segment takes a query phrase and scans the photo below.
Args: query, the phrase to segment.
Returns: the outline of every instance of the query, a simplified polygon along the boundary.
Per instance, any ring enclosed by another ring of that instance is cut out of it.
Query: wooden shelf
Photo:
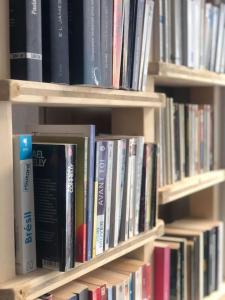
[[[173,184],[165,186],[159,189],[159,204],[166,204],[173,201],[186,196],[202,190],[222,182],[225,181],[225,170],[217,170],[215,171],[211,171],[206,173],[193,176],[194,177],[185,178],[181,181],[179,181]]]
[[[212,294],[204,298],[204,300],[221,300],[225,299],[225,283],[223,283],[218,291],[213,292]]]
[[[200,69],[193,69],[188,67],[172,64],[166,63],[162,63],[149,63],[149,72],[150,76],[154,76],[155,82],[156,85],[175,86],[225,86],[225,74],[220,74],[206,70]]]
[[[164,95],[151,92],[140,92],[120,90],[106,89],[95,87],[83,86],[75,85],[73,86],[56,84],[25,81],[7,80],[0,80],[0,97],[1,101],[9,101],[16,104],[26,104],[42,106],[58,106],[69,107],[76,106],[83,107],[87,106],[100,107],[146,107],[157,108],[165,105],[165,100]]]
[[[0,300],[16,300],[18,299],[31,300],[35,299],[40,296],[72,281],[102,266],[139,248],[150,242],[154,239],[163,235],[164,231],[164,224],[162,220],[158,220],[157,225],[154,229],[148,232],[144,233],[132,238],[126,242],[121,243],[115,248],[107,251],[101,255],[90,261],[79,265],[74,269],[70,271],[65,273],[40,269],[36,271],[26,275],[22,275],[18,276],[14,279],[0,286]]]

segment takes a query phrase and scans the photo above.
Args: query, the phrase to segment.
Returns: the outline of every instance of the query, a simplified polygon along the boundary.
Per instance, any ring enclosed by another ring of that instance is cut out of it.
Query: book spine
[[[158,159],[159,149],[157,144],[152,144],[152,170],[151,175],[152,175],[150,179],[152,183],[151,186],[152,191],[151,189],[150,209],[150,229],[156,226],[157,213],[158,193],[158,175],[157,177],[158,171]]]
[[[112,48],[113,26],[113,1],[102,0],[101,3],[101,63],[101,68],[102,86],[107,87],[111,87],[112,85]]]
[[[182,35],[181,25],[182,27],[181,20],[181,2],[182,1],[179,0],[175,1],[171,1],[171,62],[172,62],[179,65],[182,63],[182,40],[181,33]]]
[[[134,233],[134,222],[135,216],[134,212],[135,202],[135,174],[136,156],[137,140],[138,139],[134,138],[131,143],[131,150],[130,148],[131,154],[131,158],[130,156],[131,164],[130,162],[131,168],[130,172],[131,174],[130,183],[129,202],[129,213],[128,236],[129,238],[133,237]]]
[[[97,142],[96,141],[95,159],[95,172],[94,187],[93,212],[93,224],[92,231],[93,229],[92,235],[92,239],[93,239],[90,244],[91,244],[92,248],[92,257],[93,259],[96,255],[96,239],[97,233],[96,235],[97,225],[97,216],[98,198],[98,190],[99,166],[99,145],[101,145]]]
[[[50,82],[70,84],[69,69],[69,33],[68,28],[69,22],[68,17],[69,19],[68,12],[68,0],[64,1],[60,0],[49,0],[49,25],[50,29],[49,31],[50,35],[49,39],[45,40],[45,44],[46,42],[50,48]],[[43,14],[44,16],[44,9]],[[44,33],[43,36],[44,39]]]
[[[171,49],[170,45],[171,41],[171,4],[170,0],[166,0],[164,1],[163,2],[163,14],[165,18],[165,21],[163,29],[164,29],[164,52],[164,61],[166,62],[170,62],[170,60],[171,54],[170,56]]]
[[[217,42],[216,51],[215,66],[215,70],[216,72],[220,72],[221,63],[222,53],[223,35],[224,31],[225,13],[225,6],[222,2],[220,5],[219,14],[219,21],[218,25]]]
[[[123,196],[122,205],[121,219],[119,240],[122,241],[126,241],[128,238],[129,225],[129,221],[130,201],[131,197],[130,193],[131,189],[132,173],[132,139],[127,139],[127,152],[126,165],[125,180]]]
[[[181,170],[180,159],[180,151],[181,153],[180,144],[180,136],[179,119],[179,104],[175,103],[174,106],[174,118],[173,116],[174,124],[174,134],[175,152],[175,157],[174,155],[175,161],[175,181],[179,180],[181,179],[181,175],[180,170]]]
[[[16,249],[16,270],[18,274],[23,274],[27,273],[36,269],[36,247],[35,228],[34,205],[33,176],[32,149],[32,136],[27,135],[14,136],[14,170],[15,186],[14,190],[15,200],[15,227]]]
[[[217,32],[219,16],[219,8],[215,6],[213,6],[212,11],[213,9],[212,32],[212,39],[211,44],[212,42],[211,51],[210,60],[209,69],[210,71],[214,71],[215,69],[216,51],[217,43]]]
[[[154,2],[152,1],[150,1],[149,15],[148,22],[148,29],[147,36],[146,47],[144,57],[144,58],[143,77],[141,85],[141,90],[144,91],[146,90],[148,74],[149,59],[151,47],[152,37],[153,18],[154,10]]]
[[[149,33],[149,22],[150,8],[151,2],[150,0],[146,0],[145,5],[143,19],[143,30],[141,42],[141,51],[140,56],[141,54],[140,62],[140,66],[138,72],[138,90],[142,90],[143,80],[144,67],[145,57],[145,53],[147,46],[148,38],[150,38],[146,35]]]
[[[0,55],[2,59],[1,58],[0,67],[0,78],[10,78],[10,61],[9,52],[10,54],[9,46],[9,42],[8,40],[10,35],[9,32],[12,25],[11,24],[11,20],[9,20],[10,12],[9,13],[10,9],[9,1],[1,1],[0,4],[0,17],[1,21],[0,34],[1,38],[0,47]]]
[[[210,3],[206,3],[205,8],[205,41],[204,60],[204,64],[205,68],[209,69],[210,65],[210,56],[212,45],[212,36],[213,18],[213,13],[212,4]]]
[[[88,170],[88,137],[84,138],[84,143],[82,147],[78,143],[77,150],[77,157],[80,157],[77,161],[77,173],[76,182],[77,186],[76,191],[76,261],[80,262],[84,262],[86,259],[86,244],[87,224],[86,220],[87,198],[87,192]]]
[[[65,236],[65,265],[66,271],[74,267],[75,257],[75,226],[76,222],[75,221],[75,179],[76,157],[76,145],[66,145],[65,149],[65,153],[66,165],[65,163],[66,171],[66,180],[65,184],[66,188],[66,200],[65,223],[66,231]]]
[[[134,60],[132,74],[133,74],[132,81],[132,89],[134,90],[138,90],[139,70],[140,70],[141,50],[142,43],[143,25],[144,14],[145,4],[145,0],[141,0],[139,1],[138,2],[137,10],[136,23],[135,41],[134,48]]]
[[[114,0],[113,29],[113,87],[115,88],[119,88],[120,84],[120,78],[122,54],[122,47],[123,33],[124,13],[123,1],[118,0]]]
[[[142,285],[143,283],[142,297],[143,299],[150,300],[152,298],[151,295],[151,267],[150,263],[148,263],[143,266],[143,280]]]
[[[200,68],[203,69],[204,67],[204,60],[205,42],[205,32],[206,28],[205,21],[205,8],[206,10],[205,2],[206,1],[202,0],[200,2],[200,42],[200,59],[199,64],[200,62]]]
[[[163,13],[163,4],[162,0],[159,0],[155,2],[154,16],[153,21],[154,21],[153,26],[153,61],[156,62],[162,62],[164,59],[164,55],[163,50],[164,52],[163,42],[165,17]]]
[[[146,188],[146,179],[147,173],[146,175],[147,169],[147,158],[148,148],[147,150],[148,145],[146,143],[144,146],[144,154],[143,161],[142,174],[141,191],[140,205],[139,220],[139,232],[143,232],[145,228],[145,220],[146,210],[145,206]]]
[[[144,146],[144,139],[143,137],[139,137],[137,141],[137,152],[135,170],[135,201],[134,210],[135,208],[134,214],[135,218],[134,219],[134,235],[137,235],[139,232],[139,223],[140,203],[141,193],[142,173],[143,162]]]
[[[153,180],[152,182],[153,162],[153,144],[147,144],[146,153],[146,178],[145,195],[145,215],[144,226],[144,230],[147,231],[150,229],[151,210],[152,190],[152,186]],[[157,173],[156,176],[157,178]]]
[[[24,0],[19,2],[15,0],[10,0],[10,50],[11,72],[11,78],[16,79],[23,80],[42,81],[42,33],[41,10],[41,0],[32,0],[26,1]]]
[[[96,231],[96,255],[103,253],[104,249],[104,242],[105,222],[105,218],[106,196],[106,183],[107,177],[106,179],[107,173],[107,156],[108,148],[107,141],[100,141],[98,146],[97,149],[99,149],[99,153],[98,172],[98,187],[97,206],[97,210]]]
[[[92,250],[93,230],[93,214],[94,204],[93,206],[94,198],[94,171],[95,151],[95,129],[94,127],[95,126],[91,127],[91,131],[89,139],[89,151],[88,160],[89,164],[88,171],[88,193],[87,214],[87,234],[86,238],[87,252],[87,260],[90,260],[92,257]]]
[[[128,75],[128,54],[129,48],[128,50],[129,44],[129,33],[130,15],[130,4],[131,6],[130,0],[124,0],[124,15],[123,34],[123,42],[122,61],[121,84],[122,88],[127,89],[129,88]]]
[[[107,166],[106,185],[106,200],[105,219],[105,236],[104,241],[105,239],[104,247],[104,251],[108,250],[109,246],[110,232],[110,222],[111,208],[112,190],[113,164],[115,163],[114,160],[114,142],[112,141],[108,141],[108,149]]]
[[[84,0],[83,4],[84,9],[83,10],[84,16],[83,14],[84,37],[84,84],[97,85],[97,86],[101,85],[101,66],[100,61],[101,63],[100,39],[100,0]]]

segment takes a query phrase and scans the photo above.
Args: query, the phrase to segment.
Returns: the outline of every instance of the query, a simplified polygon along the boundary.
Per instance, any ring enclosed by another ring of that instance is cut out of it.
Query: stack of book
[[[109,249],[117,246],[119,242],[123,242],[142,232],[150,230],[155,226],[156,220],[157,176],[157,144],[144,143],[144,137],[139,137],[103,135],[95,137],[95,125],[40,125],[33,129],[33,136],[14,136],[14,150],[15,180],[16,224],[19,249],[17,253],[18,260],[17,273],[25,273],[35,269],[37,256],[37,266],[64,271],[74,268],[75,262],[83,262],[89,260]],[[22,150],[27,154],[25,158],[21,156]],[[32,172],[32,152],[33,154],[33,175]],[[35,237],[35,224],[36,226],[36,240]],[[24,266],[30,265],[29,269]],[[35,239],[37,246],[35,250]]]
[[[223,1],[188,0],[181,1],[181,0],[172,1],[168,0],[156,0],[155,5],[154,22],[153,61],[159,62],[160,61],[183,65],[194,68],[202,68],[221,73],[225,73],[225,5]]]
[[[154,4],[153,0],[132,1],[128,0],[114,0],[109,1],[103,0],[81,0],[77,1],[67,0],[39,0],[19,3],[15,0],[10,0],[10,27],[11,77],[15,79],[62,83],[69,84],[87,84],[108,87],[138,90],[143,90],[146,84],[151,40]]]
[[[214,291],[219,289],[223,279],[223,223],[218,221],[205,220],[201,219],[182,219],[167,225],[165,231],[165,235],[155,245],[154,260],[155,266],[155,291],[157,294],[154,299],[202,299]],[[159,298],[164,292],[168,296],[165,298]]]
[[[152,272],[150,263],[145,264],[143,261],[125,258],[121,258],[105,266],[82,277],[77,280],[66,285],[52,292],[53,299],[58,300],[74,300],[78,299],[83,300],[104,300],[108,299],[123,300],[135,299],[133,300],[152,299],[151,279]],[[52,299],[50,298],[43,298],[47,296],[44,296],[39,299]],[[46,295],[49,297],[52,295]]]
[[[213,128],[213,120],[212,109],[210,105],[182,104],[174,103],[173,98],[166,98],[166,108],[158,111],[156,119],[156,133],[160,148],[159,153],[159,168],[160,170],[159,185],[162,186],[173,183],[186,177],[209,171],[213,168],[213,136],[212,132]]]

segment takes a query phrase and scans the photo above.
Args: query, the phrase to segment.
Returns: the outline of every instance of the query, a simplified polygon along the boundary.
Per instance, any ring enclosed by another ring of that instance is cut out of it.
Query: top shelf
[[[74,106],[81,107],[144,107],[157,108],[165,105],[165,99],[163,95],[150,92],[140,92],[120,90],[106,89],[95,87],[75,85],[73,86],[57,84],[25,81],[9,80],[0,80],[0,101],[9,101],[14,104],[29,104],[47,107],[48,106],[55,106],[72,107]]]
[[[206,70],[202,69],[194,69],[184,66],[167,63],[157,62],[159,63],[149,63],[149,74],[154,76],[155,82],[156,85],[167,86],[225,86],[225,74],[220,74]]]

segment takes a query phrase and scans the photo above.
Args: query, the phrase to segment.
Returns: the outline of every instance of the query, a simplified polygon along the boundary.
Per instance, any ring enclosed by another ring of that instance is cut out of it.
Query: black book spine
[[[101,0],[101,75],[102,83],[101,81],[102,86],[107,87],[112,87],[112,49],[113,27],[113,1],[103,0]]]
[[[145,144],[144,147],[144,155],[143,160],[142,175],[141,192],[140,204],[139,221],[139,232],[144,232],[145,228],[145,224],[146,206],[145,200],[146,196],[146,177],[147,159],[148,152],[147,150],[148,144]]]
[[[43,64],[44,80],[46,77],[46,81],[69,84],[70,83],[69,72],[69,33],[68,29],[69,21],[68,0],[45,0],[44,3],[42,12],[43,18],[43,22],[46,26],[47,31],[43,30],[43,46],[44,66]],[[49,56],[48,61],[49,63],[45,64],[46,60],[45,56]],[[49,79],[45,74],[50,73]],[[49,7],[45,6],[49,5]]]
[[[150,229],[156,226],[156,219],[157,201],[157,196],[158,176],[158,154],[159,150],[158,145],[154,144],[152,144],[152,178],[149,180],[152,180],[152,184],[151,201],[150,208],[151,206],[150,215]]]
[[[190,143],[189,138],[189,105],[185,105],[185,175],[186,177],[190,176],[190,171],[189,158],[190,152],[189,154],[190,149],[189,144]]]
[[[175,147],[175,168],[176,180],[181,180],[181,174],[180,157],[180,150],[181,152],[180,145],[180,130],[179,123],[179,104],[175,103],[174,106],[174,127],[175,135],[174,133],[175,141],[174,139]]]
[[[42,81],[42,32],[41,9],[41,0],[23,0],[19,1],[15,0],[10,0],[10,54],[11,74],[11,78],[21,80]]]
[[[209,231],[205,231],[207,232],[204,232],[204,296],[210,295],[209,294],[209,249],[210,245],[209,244],[210,240],[209,236],[210,232]]]

